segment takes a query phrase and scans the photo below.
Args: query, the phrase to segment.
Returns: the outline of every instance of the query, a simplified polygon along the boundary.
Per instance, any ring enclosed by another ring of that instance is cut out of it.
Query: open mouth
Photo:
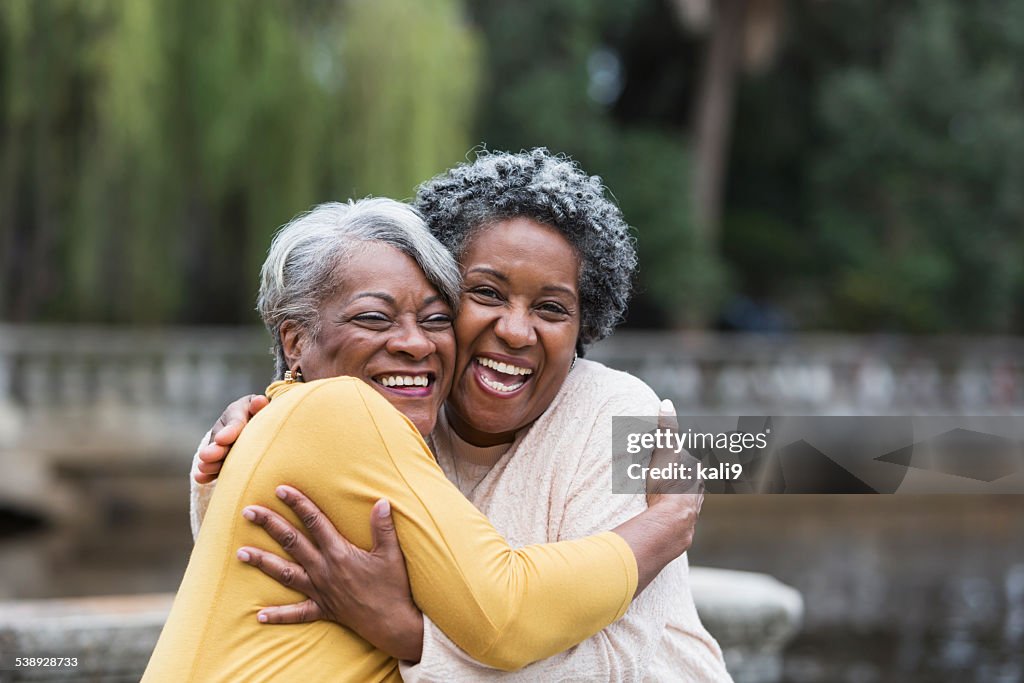
[[[375,383],[383,387],[391,393],[406,396],[425,396],[431,394],[437,377],[432,373],[394,373],[377,375],[372,378]]]
[[[501,395],[512,395],[525,386],[530,380],[534,371],[530,368],[496,360],[478,355],[474,360],[476,375],[479,380],[484,386]]]

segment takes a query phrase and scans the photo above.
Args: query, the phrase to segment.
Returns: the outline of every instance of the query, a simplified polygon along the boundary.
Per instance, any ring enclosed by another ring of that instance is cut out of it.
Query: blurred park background
[[[3,0],[0,4],[0,529],[0,600],[174,590],[188,556],[186,471],[196,443],[228,399],[262,389],[272,366],[253,306],[258,270],[275,229],[315,203],[372,195],[410,198],[419,182],[484,148],[508,150],[547,146],[603,178],[636,231],[642,266],[625,329],[594,351],[594,357],[635,372],[690,413],[1021,414],[1024,404],[1024,3],[1008,0],[524,0],[512,3],[480,0],[146,0]],[[768,572],[802,591],[805,626],[786,654],[784,681],[1024,681],[1024,501],[1020,496],[716,498],[708,501],[691,559],[694,564]]]

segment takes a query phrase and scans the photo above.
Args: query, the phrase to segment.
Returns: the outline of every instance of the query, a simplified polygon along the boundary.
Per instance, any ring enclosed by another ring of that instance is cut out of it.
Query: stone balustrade
[[[53,492],[53,468],[179,468],[197,440],[231,399],[263,389],[272,375],[267,334],[258,328],[131,328],[0,324],[0,467],[11,476],[0,479],[0,502],[19,509],[36,507],[43,516],[61,515],[60,494],[36,497],[38,491]],[[694,414],[1016,414],[1024,412],[1024,341],[1008,338],[928,338],[803,335],[690,334],[622,331],[592,349],[591,357],[642,377],[662,396],[675,399],[678,410]]]
[[[593,348],[593,358],[640,376],[659,392],[685,405],[732,413],[743,406],[778,411],[848,412],[874,414],[968,409],[988,413],[1024,411],[1024,340],[1009,338],[926,338],[843,335],[802,335],[696,334],[622,331]],[[270,378],[272,366],[266,332],[256,328],[127,328],[71,326],[24,326],[0,324],[0,404],[32,413],[96,416],[114,408],[128,414],[155,411],[208,416],[231,398],[262,389]]]

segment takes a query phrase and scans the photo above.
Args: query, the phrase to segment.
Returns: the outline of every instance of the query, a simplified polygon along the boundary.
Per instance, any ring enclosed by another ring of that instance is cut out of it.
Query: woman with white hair
[[[454,325],[457,347],[453,386],[430,443],[445,474],[517,546],[579,538],[624,521],[644,508],[643,497],[612,493],[612,419],[617,416],[654,416],[660,408],[656,395],[638,379],[582,358],[589,345],[607,336],[625,312],[637,263],[631,231],[598,177],[586,174],[574,161],[537,149],[520,153],[485,153],[422,184],[414,201],[432,230],[457,258],[463,275],[461,303]],[[729,681],[720,648],[700,623],[690,592],[686,555],[671,563],[631,605],[624,617],[575,647],[511,674],[495,671],[451,639],[427,614],[405,634],[414,646],[422,636],[422,649],[402,671],[407,680],[608,680]],[[367,553],[350,546],[318,515],[314,502],[292,490],[287,497],[318,529],[317,543],[289,552],[295,562],[249,546],[250,561],[275,578],[300,577],[307,601],[262,610],[270,623],[288,623],[324,617],[362,630],[388,619],[396,592],[395,554]],[[214,442],[200,450],[196,476],[205,481],[213,477],[237,431],[257,403],[247,397],[233,403],[218,423]],[[260,510],[255,520],[280,542],[302,534],[275,514]],[[201,513],[201,495],[194,495],[194,508]],[[684,540],[688,548],[693,527]]]
[[[446,477],[419,435],[431,432],[454,375],[453,311],[457,302],[458,274],[453,260],[412,208],[391,200],[375,199],[347,204],[325,204],[285,226],[275,238],[262,272],[259,309],[273,339],[277,379],[267,391],[271,401],[240,437],[220,477],[178,594],[144,677],[145,681],[396,680],[406,641],[391,636],[422,630],[421,609],[465,651],[490,666],[513,669],[566,649],[614,621],[666,563],[684,550],[675,528],[688,523],[677,502],[668,498],[613,530],[575,540],[514,550]],[[332,525],[365,549],[373,542],[366,518],[392,521],[405,549],[408,569],[387,619],[358,632],[320,621],[282,629],[266,629],[256,619],[263,606],[294,600],[298,593],[286,585],[273,583],[236,559],[235,549],[258,542],[253,502],[299,523],[271,493],[288,494],[285,483],[317,497]]]

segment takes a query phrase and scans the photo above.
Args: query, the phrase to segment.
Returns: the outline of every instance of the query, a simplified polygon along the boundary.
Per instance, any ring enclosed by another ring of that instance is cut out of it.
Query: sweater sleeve
[[[671,565],[635,599],[623,618],[572,648],[510,674],[499,672],[476,661],[425,619],[423,653],[419,665],[402,664],[402,676],[408,682],[445,681],[481,681],[500,680],[504,683],[525,683],[538,680],[554,681],[595,680],[643,681],[665,631],[668,605],[675,604],[673,593],[681,589],[685,578]],[[619,392],[612,395],[595,411],[588,413],[588,432],[571,485],[558,538],[576,538],[614,527],[644,510],[647,503],[642,495],[612,494],[612,416],[653,416],[658,414],[658,400],[653,391],[637,380],[629,378]],[[574,429],[584,426],[576,421]]]
[[[411,423],[374,390],[359,382],[331,380],[309,388],[283,425],[274,443],[288,444],[293,456],[282,474],[295,473],[301,481],[279,481],[293,484],[317,501],[342,534],[358,546],[368,549],[373,544],[366,521],[376,500],[385,496],[391,503],[396,528],[406,559],[414,599],[423,612],[471,657],[490,666],[510,671],[562,651],[593,635],[625,613],[636,589],[636,563],[629,546],[617,534],[606,532],[571,541],[512,549],[487,519],[448,481]]]
[[[199,451],[209,443],[212,434],[210,429],[200,442],[193,457],[192,466],[189,474],[190,490],[190,522],[193,540],[197,538],[216,485],[216,480],[206,484],[197,483],[194,476],[198,471]]]

